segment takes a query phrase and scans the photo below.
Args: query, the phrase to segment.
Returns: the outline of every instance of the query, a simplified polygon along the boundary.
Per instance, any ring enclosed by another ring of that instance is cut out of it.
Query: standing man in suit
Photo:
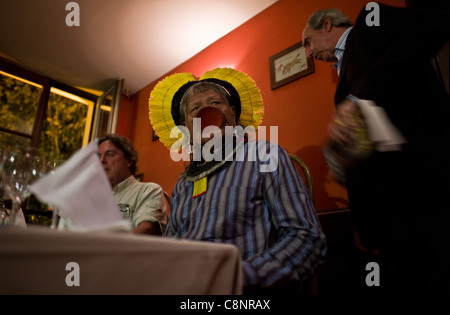
[[[380,268],[380,288],[393,293],[408,292],[449,293],[449,261],[446,257],[445,231],[450,211],[448,196],[450,189],[450,132],[449,97],[430,62],[433,57],[449,38],[449,9],[440,10],[411,7],[398,8],[372,2],[372,9],[363,8],[354,25],[341,11],[334,9],[319,10],[310,17],[303,31],[303,42],[307,55],[323,61],[335,63],[339,76],[335,98],[336,114],[328,129],[334,149],[324,151],[332,168],[339,171],[339,178],[346,186],[360,248],[370,254],[368,260],[378,261]],[[373,112],[380,113],[383,122],[380,128],[385,131],[387,125],[394,135],[383,139],[374,139],[374,130],[369,127]],[[367,125],[370,146],[365,147],[364,158],[353,159],[360,129],[364,131]],[[350,159],[335,152],[348,149]]]

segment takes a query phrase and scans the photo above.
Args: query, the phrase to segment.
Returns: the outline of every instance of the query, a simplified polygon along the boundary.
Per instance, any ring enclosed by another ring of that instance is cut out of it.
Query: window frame
[[[46,117],[46,112],[50,94],[50,91],[52,87],[75,95],[93,102],[94,104],[94,113],[97,109],[96,108],[99,96],[93,94],[77,88],[41,75],[26,69],[17,64],[15,64],[8,60],[0,57],[0,70],[7,73],[38,84],[42,86],[42,92],[40,97],[31,135],[13,130],[8,129],[0,126],[0,131],[12,134],[30,139],[30,145],[33,149],[37,149]],[[92,121],[90,128],[90,133],[89,138],[92,139],[94,130],[94,121]]]
[[[89,128],[89,142],[98,136],[99,131],[98,118],[101,112],[101,107],[105,97],[112,95],[111,114],[108,121],[108,126],[106,132],[115,133],[119,114],[120,98],[123,87],[123,79],[115,81],[113,85],[104,91],[100,91],[102,95],[96,95],[83,90],[52,79],[29,70],[10,60],[0,56],[0,70],[6,73],[42,86],[42,90],[38,104],[31,134],[9,129],[0,126],[0,131],[29,139],[32,150],[37,150],[39,146],[41,136],[44,126],[51,91],[52,87],[61,90],[87,100],[93,103],[93,112]],[[28,198],[23,206],[24,215],[37,215],[47,217],[52,217],[52,211],[36,211],[28,209]]]

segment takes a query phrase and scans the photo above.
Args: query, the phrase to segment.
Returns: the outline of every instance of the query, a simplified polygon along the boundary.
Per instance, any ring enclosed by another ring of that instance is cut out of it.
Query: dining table
[[[55,230],[42,226],[30,226],[26,228],[0,227],[0,294],[25,295],[111,295],[115,294],[130,295],[242,295],[242,277],[240,253],[234,245],[228,244],[177,239],[160,236],[139,235],[123,231],[91,231],[87,232]]]

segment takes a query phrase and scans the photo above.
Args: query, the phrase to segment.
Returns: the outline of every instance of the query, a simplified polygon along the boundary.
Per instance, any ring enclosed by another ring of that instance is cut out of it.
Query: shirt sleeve
[[[145,183],[142,194],[140,195],[140,199],[138,200],[134,216],[133,217],[133,222],[136,227],[143,221],[147,221],[156,222],[160,223],[164,231],[165,227],[167,223],[167,207],[165,202],[163,189],[159,185],[152,183]]]
[[[323,262],[326,252],[326,243],[325,236],[322,231],[312,203],[300,175],[283,148],[279,147],[276,151],[279,166],[272,172],[263,173],[264,181],[264,201],[270,212],[276,235],[274,244],[264,253],[243,262],[244,286],[248,287],[255,286],[267,287],[286,281],[301,281],[312,275],[319,264]]]

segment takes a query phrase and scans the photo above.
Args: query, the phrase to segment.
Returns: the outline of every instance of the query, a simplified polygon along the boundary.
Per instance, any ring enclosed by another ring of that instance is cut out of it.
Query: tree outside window
[[[46,108],[38,145],[35,149],[35,153],[45,158],[46,163],[56,160],[66,160],[76,151],[89,141],[94,106],[94,102],[55,88],[51,88]],[[38,115],[39,102],[43,90],[43,86],[3,72],[0,72],[0,143],[2,147],[11,150],[18,150],[24,152],[31,144],[32,135]],[[46,205],[42,205],[32,196],[23,207],[28,223],[45,224],[50,224],[51,212]],[[2,197],[2,191],[0,191],[0,197]]]

